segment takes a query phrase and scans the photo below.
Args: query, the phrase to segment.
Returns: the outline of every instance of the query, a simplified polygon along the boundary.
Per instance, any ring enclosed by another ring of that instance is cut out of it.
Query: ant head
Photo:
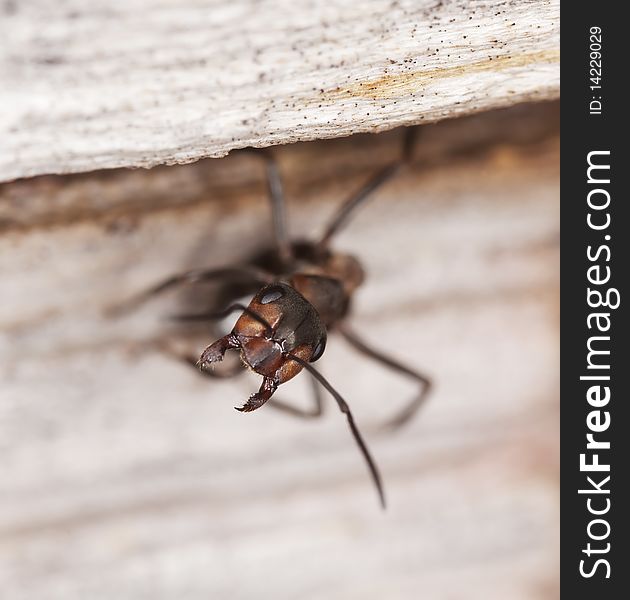
[[[286,283],[279,282],[264,287],[254,297],[235,325],[232,334],[236,339],[241,350],[241,358],[246,365],[259,374],[276,379],[280,383],[289,380],[302,370],[301,365],[286,356],[292,354],[308,362],[316,361],[323,353],[326,343],[326,330],[315,308],[297,291]]]

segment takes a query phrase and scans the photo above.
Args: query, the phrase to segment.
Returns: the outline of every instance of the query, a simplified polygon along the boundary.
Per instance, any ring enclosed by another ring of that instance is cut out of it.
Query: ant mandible
[[[279,171],[270,153],[264,152],[274,235],[274,247],[248,263],[225,268],[188,271],[172,277],[136,298],[133,305],[180,285],[212,281],[224,281],[230,301],[243,295],[243,286],[259,290],[247,306],[239,303],[231,303],[221,311],[176,316],[179,321],[205,321],[223,318],[236,311],[242,312],[231,332],[208,346],[194,363],[204,375],[217,376],[212,367],[221,361],[228,350],[238,350],[243,365],[263,377],[261,387],[237,410],[250,413],[267,403],[304,417],[315,417],[323,413],[318,384],[332,394],[345,418],[366,462],[378,493],[381,505],[385,508],[385,496],[379,471],[355,423],[347,402],[312,364],[324,354],[328,332],[338,332],[358,351],[391,369],[415,380],[420,386],[419,394],[388,424],[393,427],[401,426],[412,417],[427,397],[431,384],[426,376],[405,366],[364,342],[346,323],[352,296],[364,279],[364,271],[355,257],[332,250],[330,244],[333,237],[349,220],[351,216],[375,191],[392,178],[411,156],[414,129],[407,129],[402,156],[379,172],[341,206],[316,241],[291,241],[287,233],[284,196]],[[312,376],[315,407],[311,412],[302,411],[272,398],[279,386],[296,376],[303,368]],[[230,282],[241,282],[230,289]]]

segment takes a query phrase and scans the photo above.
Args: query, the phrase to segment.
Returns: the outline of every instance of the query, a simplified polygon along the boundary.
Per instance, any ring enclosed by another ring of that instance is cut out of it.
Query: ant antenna
[[[357,427],[347,402],[343,398],[328,381],[325,377],[308,362],[293,354],[288,353],[286,356],[299,364],[307,370],[335,399],[341,412],[345,414],[351,431],[368,466],[370,473],[378,494],[381,506],[384,510],[386,507],[386,501],[380,473]]]

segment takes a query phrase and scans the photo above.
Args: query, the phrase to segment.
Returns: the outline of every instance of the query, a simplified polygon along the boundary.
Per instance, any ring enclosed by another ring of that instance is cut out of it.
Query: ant
[[[224,318],[236,311],[241,313],[231,331],[207,347],[198,360],[186,358],[205,375],[213,377],[233,376],[242,371],[241,364],[234,365],[238,368],[222,375],[212,368],[222,361],[227,350],[238,350],[244,366],[263,377],[261,387],[238,410],[245,413],[257,410],[268,402],[276,407],[303,417],[315,417],[323,414],[319,384],[334,397],[366,462],[383,508],[385,508],[385,495],[379,471],[358,429],[348,405],[342,396],[312,364],[324,354],[329,332],[338,332],[359,352],[395,371],[411,378],[420,385],[419,393],[388,425],[400,427],[413,416],[426,398],[431,386],[430,380],[422,374],[405,366],[364,342],[347,323],[352,296],[364,279],[364,271],[355,257],[332,250],[330,244],[333,238],[348,222],[354,212],[410,160],[414,129],[408,129],[405,138],[402,156],[381,170],[358,191],[342,204],[319,238],[314,241],[291,241],[287,232],[284,194],[277,164],[269,152],[264,152],[275,246],[247,263],[224,268],[188,271],[174,276],[145,292],[133,301],[135,305],[165,291],[182,285],[213,281],[223,282],[222,299],[223,310],[175,316],[178,321],[209,321]],[[304,369],[312,378],[315,405],[312,411],[303,411],[272,398],[279,386],[293,378]],[[254,294],[248,306],[234,301],[245,293]]]

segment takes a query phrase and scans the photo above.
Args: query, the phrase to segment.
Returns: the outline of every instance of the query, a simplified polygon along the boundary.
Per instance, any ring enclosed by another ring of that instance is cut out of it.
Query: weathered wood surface
[[[414,163],[384,188],[339,238],[337,246],[360,255],[370,274],[356,301],[354,321],[371,341],[383,340],[394,354],[432,374],[437,388],[421,417],[393,436],[377,428],[414,390],[408,383],[357,356],[340,340],[331,340],[320,366],[348,399],[382,469],[391,506],[383,515],[344,421],[330,401],[324,419],[303,423],[267,408],[245,416],[232,409],[254,389],[256,378],[210,382],[161,353],[154,344],[178,330],[161,318],[177,308],[177,298],[167,298],[119,321],[103,318],[103,308],[178,270],[239,258],[268,238],[260,229],[268,221],[259,158],[243,154],[187,166],[23,181],[0,188],[3,230],[0,240],[1,303],[0,374],[0,590],[10,600],[138,599],[427,599],[544,600],[558,597],[558,174],[557,107],[540,107],[533,112],[520,109],[425,127],[416,147]],[[286,181],[294,232],[306,233],[319,227],[342,197],[398,152],[399,132],[276,149]],[[298,377],[282,394],[304,405],[305,382]],[[181,340],[198,351],[209,340],[203,335]],[[9,205],[25,207],[17,217]]]
[[[41,174],[78,172],[111,167],[183,163],[206,157],[220,157],[236,147],[261,146],[390,129],[399,125],[433,121],[529,100],[556,98],[559,92],[559,1],[549,0],[471,2],[462,0],[389,0],[314,2],[238,0],[188,0],[184,2],[136,0],[51,3],[46,0],[5,2],[0,23],[0,181]]]

